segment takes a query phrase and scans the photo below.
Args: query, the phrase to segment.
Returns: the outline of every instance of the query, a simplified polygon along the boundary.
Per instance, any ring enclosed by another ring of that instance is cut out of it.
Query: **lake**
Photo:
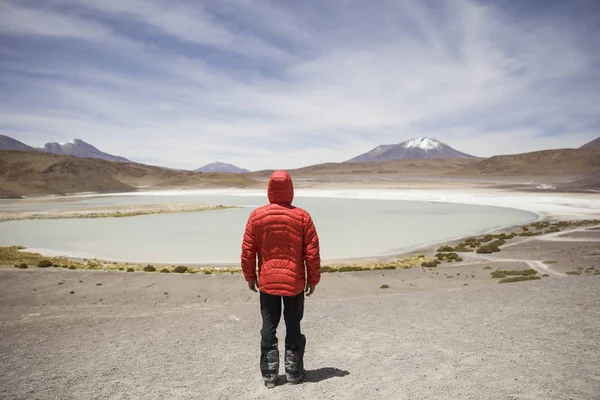
[[[0,210],[44,210],[110,206],[122,204],[196,202],[206,204],[236,205],[242,208],[189,213],[162,214],[121,218],[35,220],[0,222],[0,245],[23,245],[30,248],[50,249],[68,256],[145,263],[202,264],[239,263],[242,237],[248,216],[253,209],[267,202],[266,195],[248,191],[231,192],[206,190],[190,192],[140,193],[121,195],[78,197],[48,201],[0,201]],[[508,208],[436,202],[353,198],[317,197],[309,192],[295,197],[294,204],[311,213],[320,237],[322,260],[329,260],[393,255],[422,245],[480,233],[499,227],[526,223],[539,218],[535,213]]]

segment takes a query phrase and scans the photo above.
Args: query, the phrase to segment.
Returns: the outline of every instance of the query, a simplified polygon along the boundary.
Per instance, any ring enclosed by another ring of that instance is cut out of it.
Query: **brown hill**
[[[35,152],[0,151],[0,197],[17,197],[28,195],[64,194],[82,192],[111,192],[134,191],[141,187],[217,187],[221,186],[236,187],[247,187],[257,183],[249,177],[226,173],[204,173],[189,171],[178,171],[140,164],[111,162],[99,159],[86,159],[69,156]]]
[[[582,177],[600,174],[600,148],[583,148],[579,149],[569,149],[549,150],[513,155],[495,156],[478,162],[456,172],[457,174],[472,175],[521,176],[577,176]]]
[[[571,190],[592,189],[600,189],[600,148],[585,148],[583,149],[569,149],[549,150],[513,155],[496,156],[485,159],[435,159],[401,160],[382,162],[348,163],[327,163],[296,169],[288,170],[292,177],[311,182],[347,182],[384,180],[390,182],[406,180],[411,181],[425,181],[467,180],[493,182],[520,181],[532,179],[542,179],[545,183],[554,184],[558,187]],[[262,181],[267,180],[273,170],[263,170],[244,175]]]
[[[328,163],[288,170],[292,177],[309,177],[329,175],[354,175],[359,174],[363,175],[386,174],[427,175],[437,175],[459,170],[475,164],[480,160],[476,159],[412,159],[410,160],[399,160],[379,162],[345,163]],[[246,174],[244,175],[257,179],[267,179],[274,170],[264,170]]]

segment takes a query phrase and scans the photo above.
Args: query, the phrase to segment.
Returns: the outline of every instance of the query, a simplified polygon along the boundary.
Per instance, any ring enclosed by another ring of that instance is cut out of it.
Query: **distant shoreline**
[[[117,218],[131,217],[147,215],[195,212],[210,211],[237,208],[237,206],[223,205],[213,205],[190,203],[165,203],[163,204],[147,204],[125,205],[79,209],[75,210],[56,210],[40,212],[41,211],[8,211],[0,212],[0,222],[27,220],[73,219]]]

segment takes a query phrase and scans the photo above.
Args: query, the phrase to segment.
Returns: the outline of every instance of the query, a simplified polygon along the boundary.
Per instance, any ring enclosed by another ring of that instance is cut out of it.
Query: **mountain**
[[[13,151],[15,150],[20,151],[34,151],[35,149],[17,140],[4,135],[0,135],[0,150],[4,150]]]
[[[246,187],[256,185],[256,181],[243,175],[220,173],[202,173],[191,171],[177,171],[146,165],[134,163],[111,162],[106,160],[53,154],[45,152],[0,151],[0,197],[18,197],[35,195],[64,194],[87,192],[108,193],[112,192],[135,191],[140,187],[149,188],[235,187]]]
[[[588,148],[600,148],[600,137],[580,147],[581,149]]]
[[[393,145],[381,145],[368,152],[346,161],[348,163],[365,162],[386,161],[408,159],[431,159],[476,158],[478,157],[457,151],[444,143],[436,139],[426,137],[422,138],[418,138],[406,141],[402,143]]]
[[[516,182],[540,182],[555,186],[556,190],[579,191],[600,190],[600,148],[586,148],[584,149],[569,149],[547,150],[520,154],[496,156],[488,158],[422,159],[410,159],[375,162],[329,163],[288,170],[291,176],[300,183],[312,187],[324,184],[331,185],[348,185],[352,187],[369,187],[377,184],[392,188],[401,187],[407,183],[412,188],[415,182],[426,187],[435,187],[442,182],[442,186],[459,181],[461,186],[466,182],[478,182],[484,185],[509,185]],[[263,182],[267,181],[273,170],[251,172],[243,176]],[[518,189],[532,187],[525,185]]]
[[[203,173],[212,172],[219,172],[234,173],[238,174],[251,172],[249,170],[240,168],[232,164],[225,163],[217,161],[206,165],[194,171],[199,172],[205,172]]]
[[[124,157],[115,156],[101,151],[95,147],[79,139],[75,139],[65,143],[58,143],[54,142],[48,143],[40,150],[54,154],[65,155],[70,155],[82,158],[93,158],[102,159],[107,161],[132,162]]]

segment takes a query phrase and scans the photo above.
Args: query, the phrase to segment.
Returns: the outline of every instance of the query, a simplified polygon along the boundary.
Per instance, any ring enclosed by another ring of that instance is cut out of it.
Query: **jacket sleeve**
[[[320,281],[321,270],[320,248],[318,235],[310,214],[308,215],[304,222],[303,237],[303,255],[306,266],[308,284],[315,287]]]
[[[243,239],[241,258],[241,266],[245,278],[247,282],[257,281],[256,266],[256,255],[257,253],[255,236],[254,235],[254,213],[251,213],[247,222]]]

